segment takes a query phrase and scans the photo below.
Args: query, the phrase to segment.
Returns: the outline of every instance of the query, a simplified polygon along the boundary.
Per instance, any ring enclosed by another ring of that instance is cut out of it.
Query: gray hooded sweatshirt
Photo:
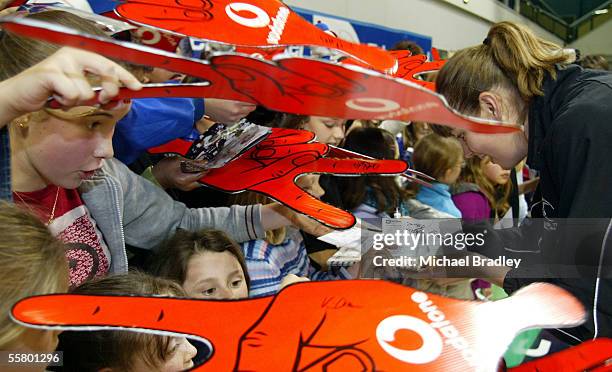
[[[173,200],[166,192],[142,177],[134,173],[117,159],[105,160],[102,167],[91,180],[84,181],[79,189],[83,201],[100,229],[111,255],[110,273],[122,273],[128,270],[127,256],[125,248],[126,244],[145,249],[152,249],[174,234],[177,228],[195,230],[206,228],[222,230],[238,242],[264,238],[265,234],[261,222],[261,205],[190,209],[182,203]]]

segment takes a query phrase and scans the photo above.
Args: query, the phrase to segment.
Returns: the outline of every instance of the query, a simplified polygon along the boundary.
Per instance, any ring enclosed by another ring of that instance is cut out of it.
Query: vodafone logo
[[[444,345],[453,347],[470,366],[477,366],[475,354],[466,339],[462,337],[459,331],[430,298],[423,292],[416,291],[410,296],[412,300],[424,314],[430,322],[408,315],[397,315],[386,318],[379,323],[376,330],[377,341],[384,351],[393,357],[404,362],[412,364],[425,364],[434,361],[441,355]],[[415,332],[421,337],[422,343],[421,347],[415,350],[406,350],[398,348],[390,344],[395,341],[395,334],[401,330],[407,330]]]
[[[154,45],[160,42],[161,38],[161,33],[156,30],[143,27],[139,27],[135,32],[135,35],[139,40],[142,44],[149,45]]]
[[[394,111],[398,110],[401,106],[397,102],[385,99],[379,98],[369,98],[366,97],[362,98],[357,98],[346,101],[346,106],[351,109],[360,111],[380,113]]]
[[[268,14],[262,9],[254,5],[246,3],[231,3],[226,6],[225,10],[230,19],[239,24],[247,27],[254,28],[262,28],[267,27],[270,23],[270,18]],[[251,13],[254,17],[247,18],[240,15],[236,12],[246,12]]]
[[[396,315],[384,319],[378,326],[376,330],[376,336],[379,343],[383,350],[395,358],[404,362],[412,364],[425,364],[433,361],[440,356],[443,348],[442,338],[428,323],[415,317],[403,315]],[[400,330],[410,330],[415,332],[421,337],[423,342],[421,348],[414,350],[403,350],[391,345],[390,342],[394,342],[396,332]]]
[[[290,14],[290,10],[286,7],[280,7],[276,15],[271,19],[266,11],[252,4],[240,2],[235,2],[227,5],[225,9],[226,13],[231,20],[243,26],[251,28],[269,28],[270,30],[266,39],[266,42],[270,44],[279,44],[280,40],[282,36]],[[239,14],[239,12],[245,12],[250,13],[253,17],[245,17]]]

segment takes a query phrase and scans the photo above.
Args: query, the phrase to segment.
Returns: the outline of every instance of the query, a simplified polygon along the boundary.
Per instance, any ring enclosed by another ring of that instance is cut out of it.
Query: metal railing
[[[567,43],[569,43],[585,35],[597,27],[606,22],[612,17],[612,0],[610,0],[584,15],[584,16],[569,24],[562,19],[548,11],[534,5],[529,0],[520,0],[520,14],[533,21],[548,31],[556,35]]]

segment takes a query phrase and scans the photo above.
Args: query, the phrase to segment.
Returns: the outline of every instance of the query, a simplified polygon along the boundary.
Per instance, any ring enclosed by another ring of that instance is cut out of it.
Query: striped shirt
[[[303,277],[307,277],[314,281],[351,279],[351,276],[345,268],[329,268],[334,271],[323,272],[316,270],[311,264],[301,235],[297,229],[287,227],[287,236],[281,244],[273,245],[264,240],[253,240],[241,243],[251,281],[249,297],[259,297],[276,294],[279,290],[281,281],[286,275],[291,274]]]

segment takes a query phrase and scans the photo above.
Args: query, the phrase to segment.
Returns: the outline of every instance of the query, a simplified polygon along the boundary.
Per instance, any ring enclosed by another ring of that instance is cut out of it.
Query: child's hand
[[[185,191],[190,191],[200,187],[201,186],[197,181],[207,173],[208,170],[196,173],[186,173],[182,171],[180,163],[185,158],[179,157],[170,157],[160,160],[152,169],[152,173],[162,188],[167,189],[173,188]],[[203,166],[206,162],[191,161],[189,162],[201,163]]]
[[[291,284],[310,281],[310,279],[305,277],[300,277],[296,275],[292,274],[287,274],[282,280],[280,284],[279,290],[281,290],[287,286]]]
[[[2,9],[1,11],[0,12],[0,16],[7,16],[17,11],[18,9],[18,7],[12,7],[3,9],[2,1],[0,1],[0,9]]]
[[[237,122],[248,115],[248,114],[256,109],[256,105],[250,103],[230,100],[207,98],[205,101],[205,114],[216,122],[227,124],[232,124]]]
[[[248,190],[264,194],[303,214],[307,215],[333,228],[349,228],[355,224],[355,217],[348,212],[325,203],[300,188],[295,182],[298,177],[305,174],[333,174],[344,175],[381,174],[386,175],[403,173],[407,168],[407,163],[397,160],[381,160],[357,158],[345,158],[341,159],[324,157],[330,152],[329,146],[323,143],[313,142],[314,134],[308,131],[276,128],[272,128],[272,132],[268,137],[233,161],[220,168],[212,169],[200,182],[217,189],[229,192],[237,192]],[[316,236],[321,236],[327,232],[312,233],[303,227],[309,223],[294,213],[286,216],[297,227]],[[263,224],[268,223],[262,218]]]
[[[142,88],[141,84],[135,77],[122,67],[106,58],[96,54],[68,47],[64,47],[43,61],[15,76],[0,83],[0,91],[4,97],[0,105],[0,123],[4,124],[26,113],[40,110],[51,95],[64,106],[72,106],[94,97],[94,93],[85,75],[90,73],[99,77],[102,90],[99,96],[99,101],[104,104],[117,94],[120,87],[124,85],[133,90],[138,90]]]
[[[322,236],[332,232],[332,229],[313,219],[305,215],[295,211],[283,205],[276,203],[271,203],[262,207],[262,215],[261,219],[264,230],[273,230],[285,226],[292,225],[301,230],[313,236]]]

